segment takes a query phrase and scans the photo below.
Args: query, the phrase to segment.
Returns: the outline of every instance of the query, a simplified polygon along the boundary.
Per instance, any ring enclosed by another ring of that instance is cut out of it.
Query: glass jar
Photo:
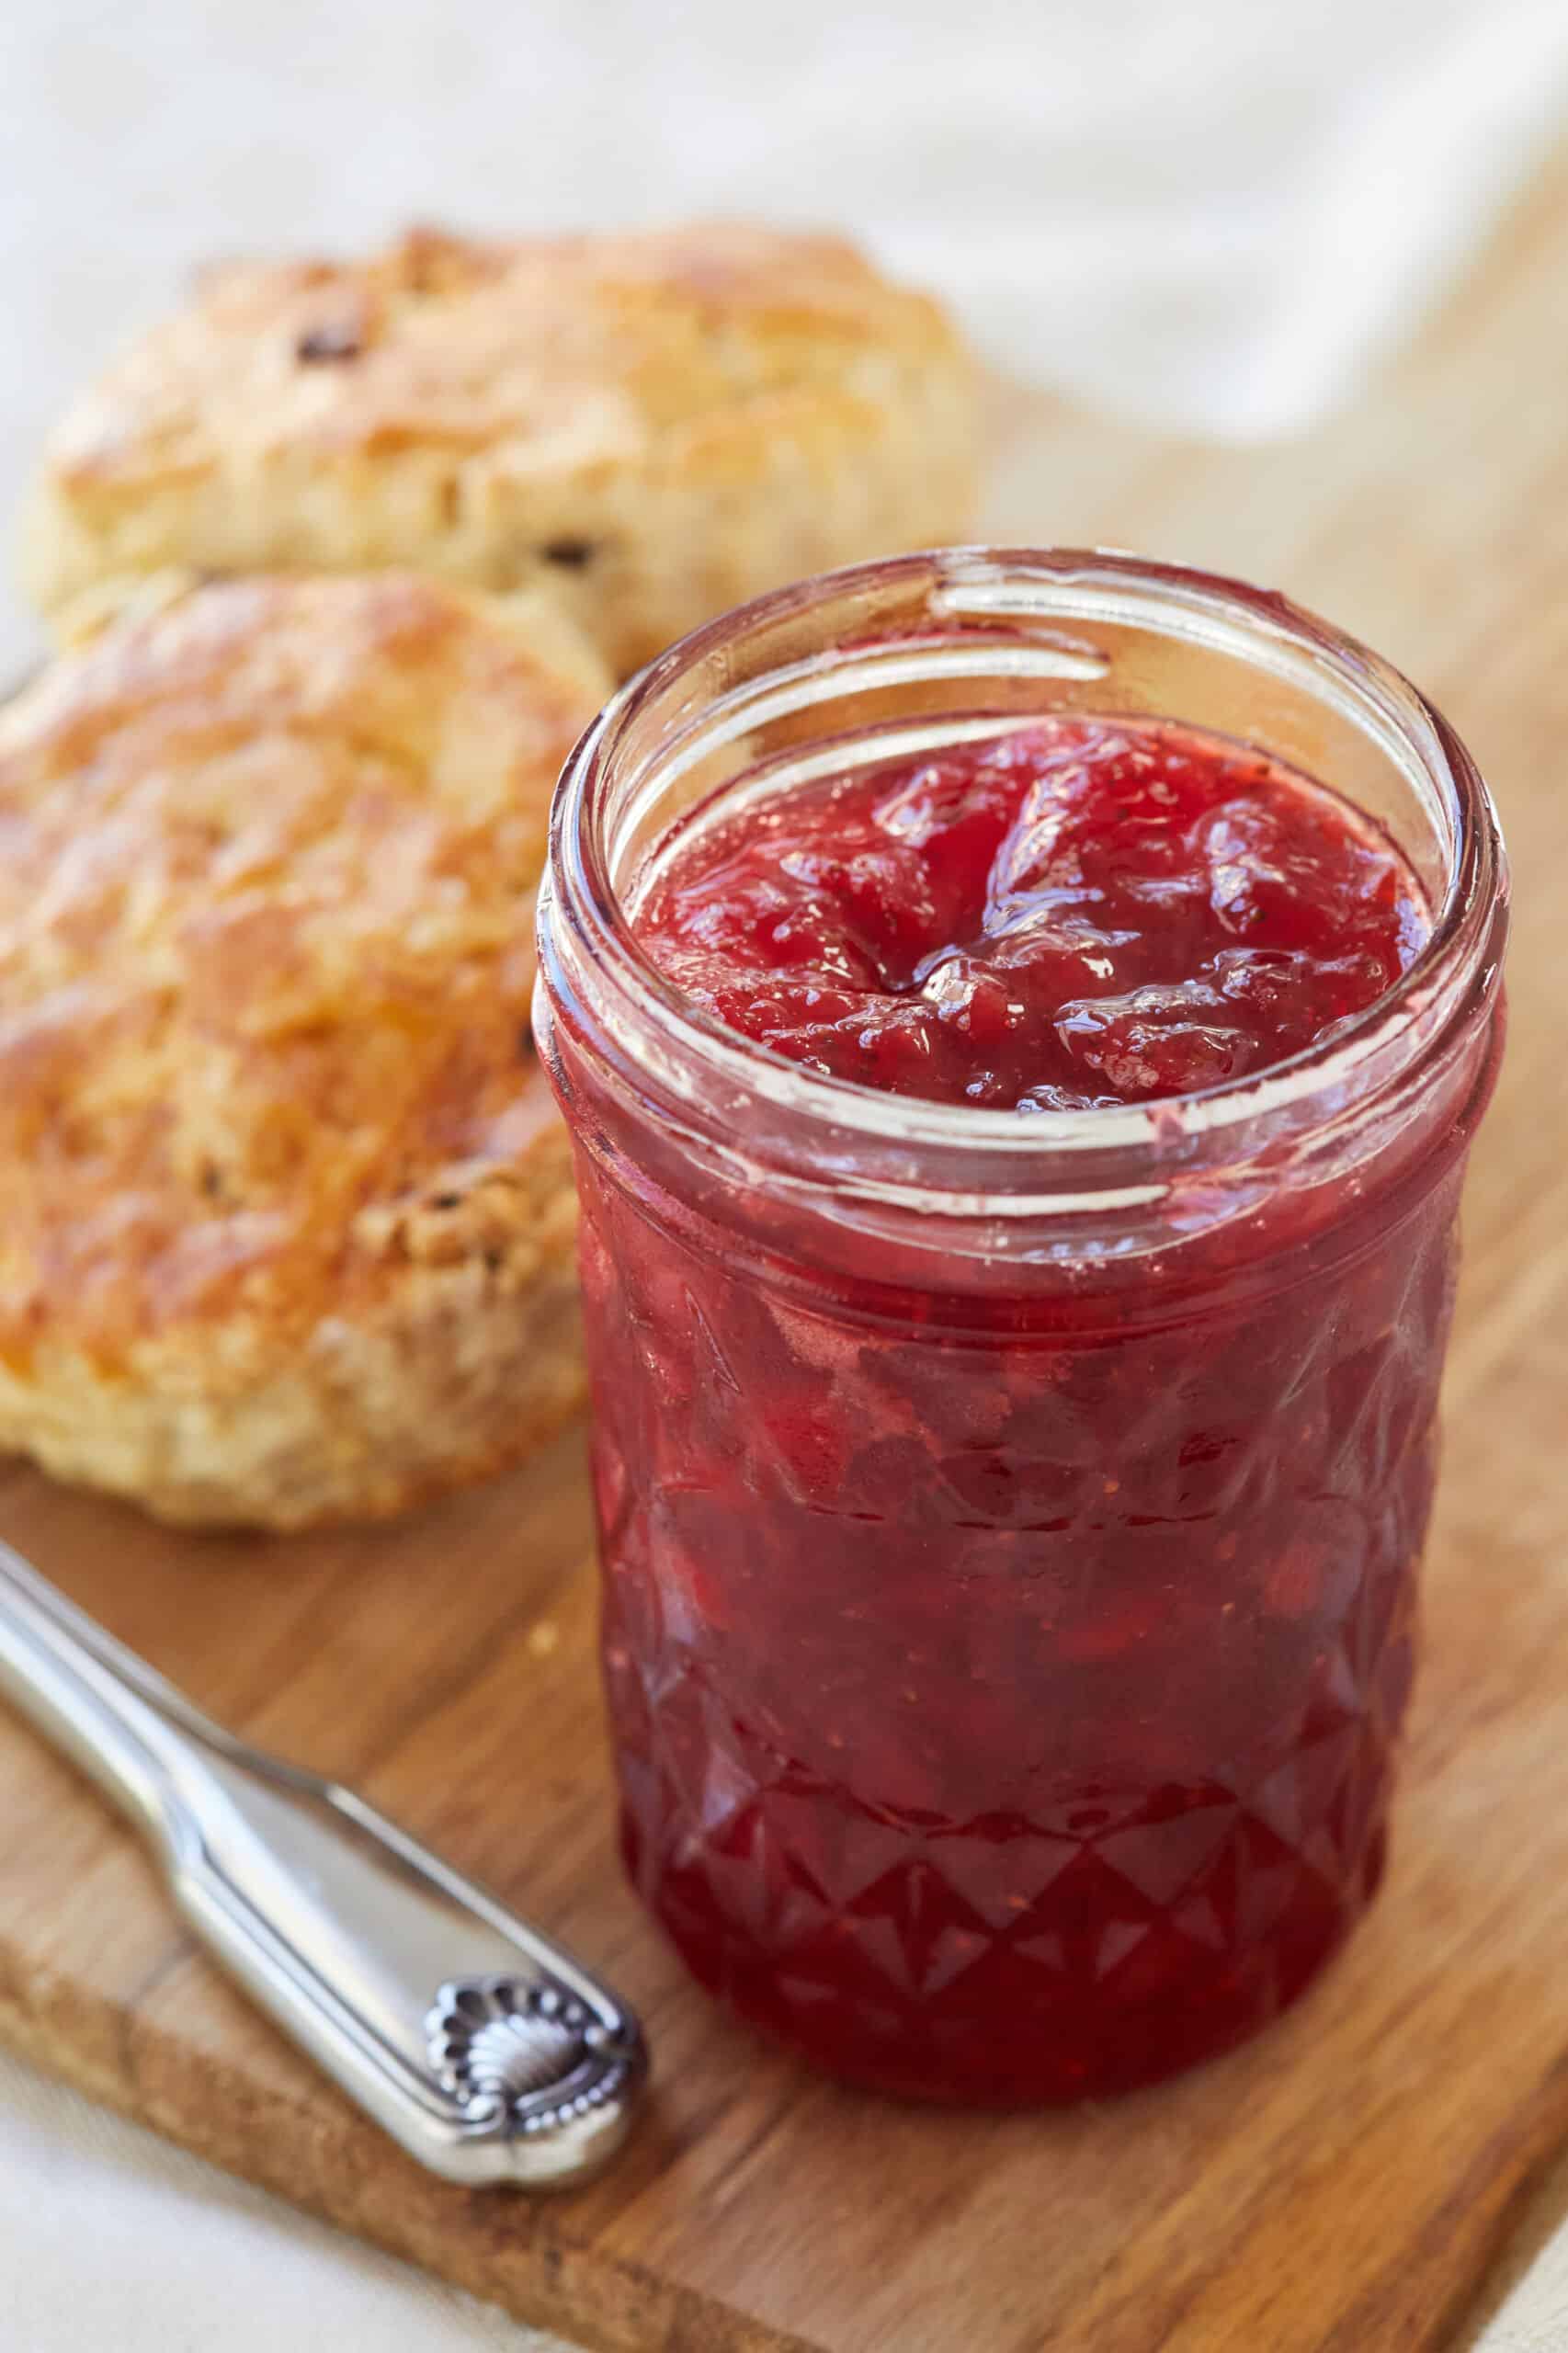
[[[1392,1756],[1411,1683],[1417,1565],[1433,1491],[1436,1401],[1454,1286],[1460,1181],[1499,1055],[1506,876],[1494,812],[1474,765],[1438,714],[1374,655],[1271,595],[1190,572],[1103,554],[958,550],[846,571],[761,599],[686,639],[619,695],[576,750],[558,792],[541,926],[538,1038],[575,1145],[605,1595],[603,1652],[630,1874],[700,1982],[751,2021],[838,2075],[899,2094],[996,2104],[1071,2099],[1148,2082],[1233,2044],[1296,1998],[1346,1935],[1382,1874]],[[1331,1039],[1255,1080],[1151,1105],[1028,1117],[898,1097],[814,1076],[729,1032],[684,1002],[640,950],[627,918],[652,855],[682,812],[766,770],[768,791],[863,761],[982,737],[1042,710],[1162,715],[1253,744],[1335,787],[1399,839],[1437,911],[1431,940],[1396,987]]]

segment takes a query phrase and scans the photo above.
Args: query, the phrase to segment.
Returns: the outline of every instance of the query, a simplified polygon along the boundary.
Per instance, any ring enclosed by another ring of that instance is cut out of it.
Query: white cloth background
[[[210,253],[360,244],[411,216],[504,230],[740,211],[853,226],[893,266],[945,290],[1000,364],[1093,401],[1224,438],[1290,434],[1343,398],[1463,262],[1545,143],[1568,94],[1568,0],[0,0],[0,529],[6,527],[50,415],[120,336],[174,301],[189,260]],[[524,2343],[512,2328],[298,2220],[0,2061],[0,2339],[8,2353],[243,2353],[369,2344],[434,2352]],[[1561,2353],[1568,2344],[1568,2254],[1551,2253],[1490,2340],[1508,2353]],[[26,624],[0,606],[0,675],[26,658]]]
[[[247,2184],[233,2179],[0,2053],[0,2344],[6,2353],[569,2353],[567,2348],[290,2210]]]

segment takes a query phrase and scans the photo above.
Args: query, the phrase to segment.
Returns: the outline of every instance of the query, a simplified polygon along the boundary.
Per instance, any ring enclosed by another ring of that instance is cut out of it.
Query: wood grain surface
[[[12,1721],[0,1719],[0,2036],[78,2085],[203,2153],[528,2318],[622,2353],[1373,2353],[1462,2342],[1492,2268],[1568,2136],[1568,1073],[1562,1038],[1568,902],[1568,154],[1525,200],[1467,286],[1352,411],[1289,448],[1218,452],[1115,426],[1020,394],[998,402],[993,536],[1131,546],[1278,585],[1379,645],[1438,699],[1473,747],[1502,801],[1518,881],[1510,1060],[1468,1193],[1468,1263],[1449,1387],[1447,1472],[1429,1560],[1426,1655],[1388,1888],[1347,1956],[1297,2014],[1253,2047],[1170,2088],[1103,2109],[1000,2121],[927,2115],[841,2095],[740,2035],[687,1987],[616,1874],[593,1649],[594,1594],[579,1437],[528,1472],[393,1531],[283,1542],[182,1540],[14,1468],[0,1475],[0,1529],[207,1706],[247,1735],[340,1777],[574,1941],[643,2006],[656,2051],[657,2093],[645,2130],[603,2183],[557,2203],[455,2190],[424,2177],[283,2046],[177,1934],[140,1852],[77,1779]]]

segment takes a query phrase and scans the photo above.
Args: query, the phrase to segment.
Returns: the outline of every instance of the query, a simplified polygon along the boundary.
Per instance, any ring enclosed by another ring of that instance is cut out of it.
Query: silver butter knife
[[[11,1547],[0,1541],[0,1691],[93,1778],[145,1835],[179,1910],[201,1941],[253,1997],[410,2155],[442,2177],[466,2184],[508,2183],[537,2189],[568,2187],[597,2171],[624,2141],[647,2070],[642,2035],[632,2010],[575,1960],[346,1790],[249,1747],[223,1731],[55,1588]]]

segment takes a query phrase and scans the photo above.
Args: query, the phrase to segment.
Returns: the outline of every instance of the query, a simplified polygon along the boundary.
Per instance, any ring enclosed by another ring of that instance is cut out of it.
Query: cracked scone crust
[[[554,775],[608,683],[595,654],[559,618],[391,573],[372,579],[258,579],[201,587],[68,654],[0,714],[0,1439],[60,1476],[133,1496],[170,1520],[287,1527],[382,1514],[515,1460],[581,1402],[569,1154],[531,1047],[532,915]]]
[[[971,521],[976,431],[973,372],[960,343],[935,302],[887,281],[846,243],[734,225],[495,244],[418,231],[368,261],[231,266],[205,272],[193,307],[152,331],[72,408],[52,440],[24,535],[24,579],[41,609],[63,617],[79,598],[114,600],[128,580],[173,563],[222,573],[263,569],[357,570],[405,563],[492,591],[539,587],[581,624],[622,675],[697,623],[761,590],[835,564],[964,537]]]

